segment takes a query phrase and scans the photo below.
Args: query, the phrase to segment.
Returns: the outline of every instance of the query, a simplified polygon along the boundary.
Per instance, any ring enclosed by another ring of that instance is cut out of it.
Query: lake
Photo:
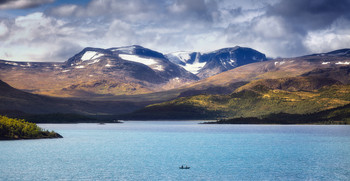
[[[218,180],[350,180],[350,126],[324,125],[204,125],[194,121],[131,121],[120,124],[39,124],[42,128],[54,130],[62,135],[63,139],[22,140],[14,141],[0,141],[0,180]],[[191,169],[178,169],[182,165],[189,165]]]

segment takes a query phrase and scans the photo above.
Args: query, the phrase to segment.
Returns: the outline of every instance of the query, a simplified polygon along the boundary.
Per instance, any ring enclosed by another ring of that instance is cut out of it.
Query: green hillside
[[[307,114],[290,114],[284,113],[272,114],[261,117],[262,118],[253,117],[221,119],[217,121],[213,122],[206,122],[203,124],[346,124],[346,125],[350,124],[350,104],[347,105],[323,111]]]
[[[150,105],[143,109],[133,113],[129,118],[140,119],[167,119],[171,118],[176,119],[215,119],[220,118],[261,117],[272,114],[286,113],[289,114],[305,114],[318,112],[346,105],[350,103],[350,85],[342,85],[335,81],[326,81],[330,84],[322,84],[323,88],[315,90],[302,90],[294,85],[301,85],[305,87],[308,83],[312,88],[315,84],[315,79],[302,78],[295,84],[290,84],[293,88],[283,87],[284,90],[276,88],[273,84],[265,84],[263,80],[259,83],[254,82],[254,86],[245,85],[249,87],[242,89],[229,95],[201,95],[189,97],[185,97],[162,103]],[[279,84],[283,82],[295,81],[295,78],[274,81]]]

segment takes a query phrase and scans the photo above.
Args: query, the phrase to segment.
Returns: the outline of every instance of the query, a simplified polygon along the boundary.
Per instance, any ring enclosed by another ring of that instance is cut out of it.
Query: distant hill
[[[108,115],[124,113],[130,112],[145,106],[145,103],[138,103],[115,101],[91,101],[73,100],[60,98],[56,98],[38,95],[33,94],[18,90],[10,86],[6,83],[0,80],[0,112],[4,113],[19,114],[27,113],[36,114],[61,113],[73,113],[87,115]]]
[[[302,76],[316,77],[325,78],[329,78],[337,80],[345,84],[350,84],[350,66],[349,66],[343,65],[345,66],[341,66],[326,68],[318,68],[304,74]],[[350,61],[349,62],[350,64]]]
[[[342,106],[350,103],[350,85],[342,85],[339,81],[327,79],[324,80],[310,77],[300,77],[296,78],[292,78],[285,78],[274,80],[263,80],[251,83],[237,90],[240,90],[228,95],[200,95],[189,97],[184,97],[162,103],[150,105],[140,110],[130,114],[130,119],[146,119],[150,117],[153,119],[184,119],[188,118],[197,119],[214,119],[228,117],[259,117],[271,114],[285,113],[290,114],[304,114],[317,112]]]
[[[347,105],[327,110],[313,113],[305,114],[290,114],[284,113],[270,114],[259,118],[255,117],[236,118],[226,119],[221,119],[217,121],[213,122],[207,122],[204,124],[343,124],[350,125],[350,104]]]
[[[289,91],[312,91],[317,90],[325,86],[337,85],[341,85],[343,84],[339,81],[329,78],[328,78],[304,76],[302,77],[293,77],[274,79],[261,79],[252,81],[249,83],[235,90],[235,92],[239,92],[243,90],[252,89],[253,89],[259,86],[262,86],[269,89],[275,89]]]

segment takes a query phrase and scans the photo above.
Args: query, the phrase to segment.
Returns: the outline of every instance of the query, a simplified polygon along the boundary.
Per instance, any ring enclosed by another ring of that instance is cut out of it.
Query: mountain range
[[[329,110],[344,106],[350,103],[348,96],[350,79],[350,49],[343,49],[330,52],[289,58],[280,58],[268,60],[265,55],[253,49],[241,47],[226,48],[210,52],[180,52],[165,54],[139,46],[131,46],[105,49],[97,48],[86,48],[64,62],[17,62],[0,60],[0,79],[5,82],[0,82],[1,98],[0,111],[6,112],[17,111],[34,114],[61,113],[74,113],[88,115],[115,115],[114,118],[129,119],[206,119],[248,117],[254,117],[261,118],[268,115],[281,113],[292,114],[306,114]]]
[[[208,53],[202,54],[198,52],[192,54],[198,55],[193,59],[186,60],[187,65],[195,65],[197,61],[204,66],[199,69],[195,69],[197,73],[186,70],[189,66],[184,66],[179,62],[174,61],[174,56],[169,60],[170,54],[166,55],[140,46],[135,45],[133,46],[106,49],[96,48],[86,48],[69,59],[65,62],[60,63],[46,62],[22,62],[0,61],[0,79],[14,87],[28,92],[57,97],[75,97],[86,98],[110,95],[133,95],[150,93],[168,90],[180,87],[187,84],[195,82],[204,77],[220,73],[248,63],[262,61],[266,60],[265,55],[252,49],[239,47],[229,48],[223,49]]]

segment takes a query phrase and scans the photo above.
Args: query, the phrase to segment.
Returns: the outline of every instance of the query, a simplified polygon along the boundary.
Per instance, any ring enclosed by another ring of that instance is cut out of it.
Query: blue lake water
[[[65,137],[61,139],[55,139],[4,141],[0,141],[0,180],[218,180],[350,180],[350,126],[284,125],[200,125],[193,121],[162,121],[140,122],[136,121],[119,124],[45,124],[39,125],[46,129],[54,130]],[[177,167],[186,164],[192,168],[186,170],[181,170]]]

